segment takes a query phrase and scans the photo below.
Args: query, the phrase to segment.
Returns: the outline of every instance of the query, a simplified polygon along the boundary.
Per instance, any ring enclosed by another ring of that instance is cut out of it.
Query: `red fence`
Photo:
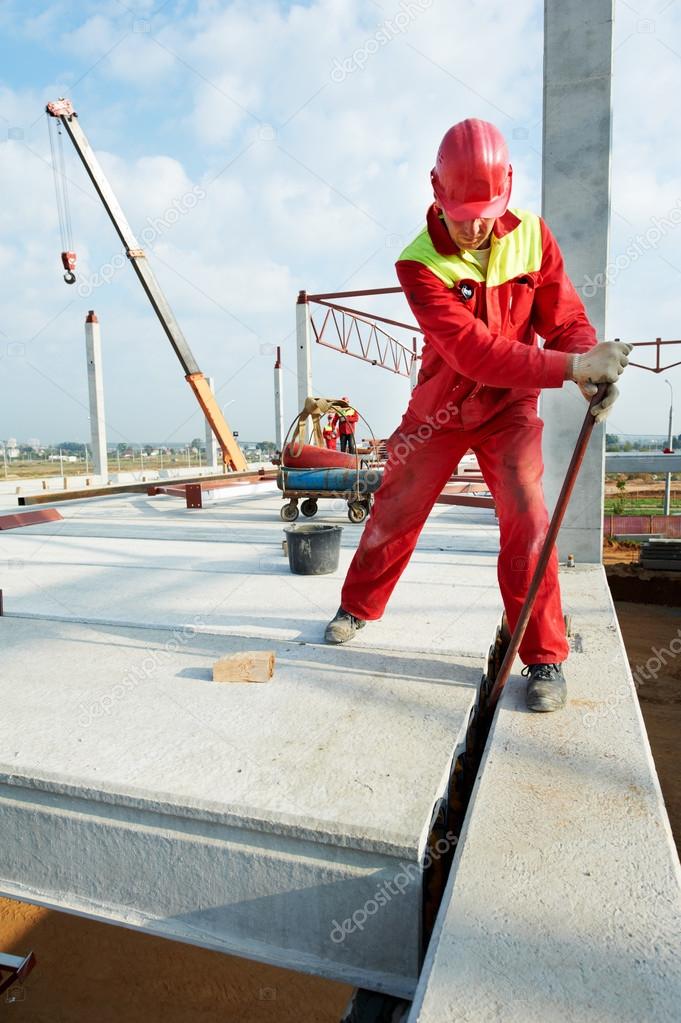
[[[659,516],[650,515],[626,516],[611,515],[605,514],[604,519],[604,535],[641,534],[661,534],[666,537],[675,538],[681,538],[681,515]]]

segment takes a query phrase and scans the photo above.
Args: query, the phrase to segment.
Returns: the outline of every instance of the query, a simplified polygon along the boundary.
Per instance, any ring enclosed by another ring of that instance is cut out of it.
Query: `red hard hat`
[[[431,176],[436,201],[451,220],[458,221],[499,217],[506,211],[510,199],[512,176],[508,147],[500,131],[492,123],[476,119],[466,119],[450,128],[442,140]]]

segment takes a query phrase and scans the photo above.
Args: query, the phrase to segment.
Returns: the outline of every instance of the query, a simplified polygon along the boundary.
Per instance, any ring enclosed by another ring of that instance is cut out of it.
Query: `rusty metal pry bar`
[[[515,628],[511,636],[498,672],[490,689],[486,692],[481,692],[481,719],[489,725],[500,696],[508,679],[533,609],[535,601],[557,538],[595,423],[591,409],[602,400],[607,388],[607,384],[600,384],[596,393],[591,399],[566,474],[534,572]]]

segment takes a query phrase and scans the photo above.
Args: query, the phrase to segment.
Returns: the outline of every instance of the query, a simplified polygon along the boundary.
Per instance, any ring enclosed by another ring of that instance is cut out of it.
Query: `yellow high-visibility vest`
[[[474,260],[462,252],[452,255],[443,255],[437,251],[426,227],[400,254],[399,261],[418,261],[427,267],[450,288],[463,279],[478,281],[486,284],[487,288],[499,286],[516,277],[538,271],[541,267],[543,251],[540,218],[534,213],[513,208],[511,212],[521,221],[516,227],[500,238],[492,233],[490,257],[486,277]]]

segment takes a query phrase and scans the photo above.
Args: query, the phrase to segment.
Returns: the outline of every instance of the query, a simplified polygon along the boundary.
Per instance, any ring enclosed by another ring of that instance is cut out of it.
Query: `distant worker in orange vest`
[[[322,432],[326,448],[332,450],[337,450],[337,444],[338,432],[335,425],[336,418],[333,414],[329,414],[327,418],[327,422]]]
[[[335,423],[338,427],[340,438],[341,451],[356,454],[356,447],[354,434],[355,424],[358,422],[359,416],[356,410],[349,404],[349,400],[347,396],[343,396],[342,400],[345,404],[344,408],[339,409],[335,418]]]
[[[558,244],[543,219],[530,211],[509,208],[512,176],[508,147],[499,130],[489,122],[470,118],[451,127],[442,140],[431,179],[435,200],[427,212],[426,226],[401,254],[395,267],[405,296],[425,336],[420,372],[403,420],[387,442],[389,456],[380,489],[342,589],[341,606],[326,630],[327,643],[347,643],[367,622],[381,618],[391,593],[407,565],[432,506],[465,452],[472,448],[496,505],[500,527],[499,582],[509,626],[514,629],[549,525],[542,489],[542,422],[536,413],[539,391],[574,381],[588,401],[601,383],[608,384],[604,397],[590,411],[602,423],[618,396],[616,381],[626,366],[631,345],[599,341],[578,294],[567,276]],[[528,681],[526,699],[530,711],[549,712],[565,706],[567,689],[561,665],[568,655],[558,576],[558,558],[554,548],[520,647]]]

